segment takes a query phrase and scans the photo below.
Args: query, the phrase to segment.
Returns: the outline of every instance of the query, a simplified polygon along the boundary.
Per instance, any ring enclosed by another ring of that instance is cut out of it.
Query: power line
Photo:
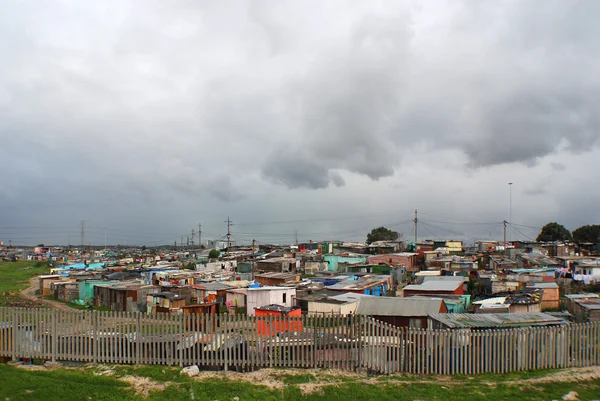
[[[515,227],[514,228],[512,224],[510,224],[513,229],[522,235],[526,238],[532,241],[533,241],[535,240],[531,237],[525,234]]]
[[[464,233],[463,233],[452,230],[447,229],[440,226],[435,225],[428,222],[430,221],[426,220],[420,220],[421,224],[425,224],[433,228],[452,234],[462,236],[468,236]]]
[[[431,235],[437,240],[439,240],[439,237],[438,237],[432,232],[426,227],[428,226],[422,225],[423,228]]]
[[[260,222],[255,222],[237,223],[236,226],[260,225],[283,224],[303,223],[320,222],[336,221],[345,220],[351,220],[367,218],[378,217],[408,215],[412,214],[412,212],[406,213],[400,213],[396,212],[394,213],[379,213],[367,215],[346,217],[334,218],[320,218],[316,219],[294,220],[282,221]]]

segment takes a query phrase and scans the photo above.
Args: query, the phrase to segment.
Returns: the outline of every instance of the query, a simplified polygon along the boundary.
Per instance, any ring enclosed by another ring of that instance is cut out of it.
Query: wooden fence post
[[[356,344],[356,359],[354,365],[354,371],[361,367],[362,343],[362,329],[361,331],[363,315],[355,315],[351,317],[351,318],[357,321],[352,323],[352,328],[353,334],[351,340],[351,344],[354,343]],[[358,330],[355,328],[358,327]]]
[[[180,314],[180,329],[179,350],[179,366],[183,368],[184,341],[186,339],[184,338],[185,332],[184,334],[185,328],[185,318],[184,314]]]
[[[13,308],[12,315],[12,361],[16,361],[17,359],[17,342],[18,328],[17,315],[16,308]]]
[[[99,314],[95,311],[91,310],[91,315],[93,330],[93,341],[94,339],[93,348],[93,364],[97,363],[98,357],[98,353],[100,338],[100,336],[98,328],[98,324]]]
[[[318,338],[317,330],[318,316],[313,316],[312,319],[313,325],[312,323],[313,331],[313,368],[317,370],[317,336]]]
[[[137,364],[141,364],[141,314],[140,312],[136,312],[135,317],[136,315],[136,322],[135,343],[135,360]]]
[[[57,325],[56,310],[52,310],[51,321],[51,328],[50,332],[52,344],[51,347],[51,360],[52,362],[56,362],[57,347]]]

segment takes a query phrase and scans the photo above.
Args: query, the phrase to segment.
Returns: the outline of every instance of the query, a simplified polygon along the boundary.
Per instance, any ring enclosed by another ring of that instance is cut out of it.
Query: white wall
[[[247,306],[245,304],[245,294],[239,293],[235,293],[227,292],[226,295],[226,302],[230,302],[235,306],[239,308]],[[235,302],[235,301],[237,300],[237,306]]]
[[[354,314],[359,301],[342,304],[334,304],[316,301],[308,301],[308,314],[330,314],[346,316],[350,313]]]
[[[255,315],[255,308],[272,304],[275,304],[290,307],[295,306],[296,290],[295,288],[283,288],[279,289],[259,290],[248,290],[247,295],[247,314],[251,316]],[[286,293],[286,303],[283,302],[283,294]]]

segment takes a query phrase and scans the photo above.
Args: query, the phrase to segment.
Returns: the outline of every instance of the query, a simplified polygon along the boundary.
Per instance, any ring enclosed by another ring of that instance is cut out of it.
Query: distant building
[[[264,306],[271,305],[278,305],[288,307],[295,307],[296,288],[280,287],[261,287],[259,288],[250,288],[246,289],[246,306],[247,314],[251,316],[255,316],[255,310]]]
[[[257,332],[259,336],[267,336],[271,337],[279,333],[291,332],[292,333],[299,333],[303,330],[301,316],[302,318],[301,309],[298,307],[288,307],[274,304],[260,307],[255,309],[255,314],[257,318],[256,322]]]
[[[409,271],[415,271],[417,267],[418,255],[417,253],[405,252],[395,253],[385,254],[370,256],[367,259],[367,263],[372,265],[383,264],[403,266]]]
[[[557,283],[553,282],[545,282],[541,283],[533,283],[526,288],[533,289],[539,289],[543,290],[542,300],[541,305],[542,310],[551,309],[559,309],[560,307],[559,287]]]
[[[448,312],[445,302],[440,299],[399,298],[397,297],[362,297],[359,301],[356,311],[357,315],[371,316],[376,319],[397,327],[426,328],[429,314],[434,313],[444,314]]]
[[[456,314],[434,313],[430,314],[428,328],[431,329],[458,329],[462,330],[467,329],[475,330],[486,329],[501,329],[536,326],[560,326],[568,323],[561,318],[538,312],[540,313],[532,313],[496,314],[492,313],[488,314]]]
[[[424,295],[430,296],[435,295],[464,295],[464,288],[463,281],[433,280],[431,280],[419,285],[409,285],[403,288],[403,296]]]

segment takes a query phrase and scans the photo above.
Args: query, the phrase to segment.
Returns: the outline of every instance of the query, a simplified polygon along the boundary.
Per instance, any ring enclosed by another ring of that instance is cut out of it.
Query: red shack
[[[272,336],[277,333],[288,332],[302,332],[301,309],[300,307],[289,307],[272,304],[271,305],[263,306],[255,309],[255,314],[258,318],[256,323],[257,325],[257,331],[260,336]],[[272,319],[267,319],[268,317],[272,317]]]

